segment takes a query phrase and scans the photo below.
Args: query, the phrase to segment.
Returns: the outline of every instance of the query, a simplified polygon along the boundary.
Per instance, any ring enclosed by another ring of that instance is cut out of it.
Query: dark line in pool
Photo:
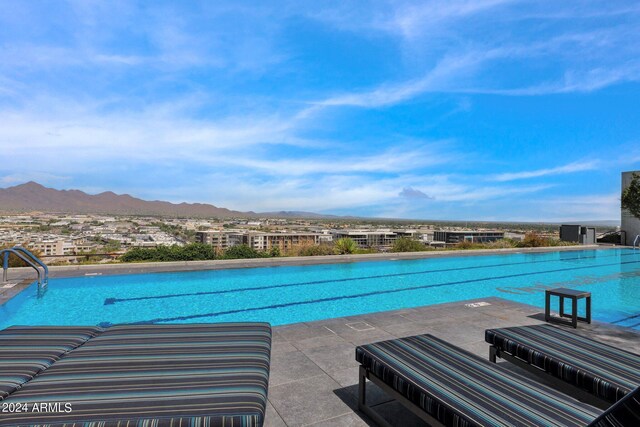
[[[163,299],[193,296],[212,295],[217,295],[237,292],[263,290],[283,288],[297,286],[313,285],[327,283],[332,283],[374,279],[388,277],[393,277],[445,272],[498,267],[528,264],[536,264],[548,262],[569,261],[571,260],[605,258],[603,257],[590,256],[592,257],[578,257],[563,259],[532,261],[527,261],[515,263],[506,263],[478,266],[474,266],[434,270],[427,270],[415,272],[397,273],[349,278],[335,279],[330,279],[314,281],[281,284],[268,286],[259,286],[243,288],[238,288],[214,291],[208,291],[178,294],[159,295],[127,298],[106,298],[103,305],[111,305],[116,303],[156,299]],[[620,256],[633,255],[631,254],[620,254]],[[618,255],[604,256],[607,257],[613,257]]]
[[[630,261],[625,262],[593,266],[586,266],[558,269],[532,273],[524,273],[475,279],[416,286],[405,288],[370,292],[358,294],[333,297],[319,299],[278,304],[266,306],[231,310],[226,311],[168,318],[158,318],[144,321],[132,322],[126,324],[151,324],[174,321],[187,320],[232,314],[295,306],[306,305],[339,300],[360,298],[377,295],[389,294],[422,289],[456,285],[466,283],[471,283],[492,280],[497,280],[509,278],[551,273],[589,268],[612,266],[624,264],[639,263],[640,261]]]
[[[609,323],[614,323],[612,324],[623,322],[627,320],[638,318],[640,318],[640,313],[639,313],[619,319],[611,322]]]

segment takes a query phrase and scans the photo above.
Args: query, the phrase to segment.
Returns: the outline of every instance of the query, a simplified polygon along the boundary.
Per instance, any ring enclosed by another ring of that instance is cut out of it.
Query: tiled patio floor
[[[363,344],[398,337],[427,333],[435,335],[483,357],[488,358],[488,345],[484,340],[484,329],[542,323],[542,309],[496,298],[487,298],[475,300],[340,318],[275,327],[266,426],[363,426],[372,425],[364,415],[357,411],[358,364],[355,360],[355,346]],[[632,330],[596,323],[589,325],[580,323],[576,332],[586,334],[634,352],[640,352],[640,335]],[[395,425],[402,426],[423,425],[413,416],[370,384],[369,400],[377,404],[376,409]],[[472,308],[465,304],[486,301],[491,305]],[[509,369],[518,369],[505,362],[499,362]]]

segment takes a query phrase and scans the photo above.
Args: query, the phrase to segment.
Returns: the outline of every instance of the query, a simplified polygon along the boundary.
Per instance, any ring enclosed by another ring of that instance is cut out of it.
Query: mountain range
[[[286,211],[261,213],[236,211],[201,203],[182,203],[176,204],[164,201],[148,201],[133,197],[127,194],[116,194],[110,191],[92,195],[79,190],[55,190],[32,181],[4,189],[0,188],[0,212],[5,213],[33,212],[99,214],[164,216],[175,217],[263,217],[267,216],[276,217],[331,217],[315,213]]]

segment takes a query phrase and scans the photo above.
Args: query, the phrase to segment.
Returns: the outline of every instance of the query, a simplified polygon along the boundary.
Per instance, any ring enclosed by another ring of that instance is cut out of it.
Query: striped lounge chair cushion
[[[114,326],[62,358],[5,400],[5,402],[25,402],[30,405],[45,402],[71,403],[71,411],[17,414],[0,417],[0,425],[57,425],[90,427],[107,425],[134,426],[221,426],[246,427],[262,425],[266,406],[270,359],[271,331],[268,323],[221,323],[217,324]]]
[[[529,378],[515,373],[507,372],[492,363],[430,335],[421,335],[360,346],[356,350],[356,360],[374,375],[445,425],[458,427],[479,426],[584,426],[596,418],[602,411],[574,400],[548,387],[534,382]]]
[[[604,400],[612,403],[622,398],[630,391],[640,385],[640,356],[600,342],[584,337],[573,332],[548,325],[527,326],[485,330],[485,340],[499,349],[543,370],[551,375],[576,386]]]
[[[0,331],[0,400],[2,400],[22,386],[40,372],[48,367],[66,353],[81,345],[101,331],[98,327],[32,327],[14,326]]]

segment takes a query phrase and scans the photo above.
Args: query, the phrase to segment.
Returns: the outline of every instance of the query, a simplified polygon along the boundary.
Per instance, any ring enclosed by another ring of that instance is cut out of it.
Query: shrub
[[[288,252],[288,255],[293,256],[314,256],[331,255],[335,254],[334,249],[331,245],[325,244],[321,244],[317,245],[302,245],[294,247]]]
[[[368,254],[379,253],[379,250],[375,248],[369,247],[367,248],[356,248],[355,252],[353,253],[358,254]]]
[[[230,247],[225,250],[222,256],[223,259],[238,259],[261,258],[265,258],[270,257],[269,253],[257,250],[245,244],[241,244]]]
[[[485,247],[489,249],[494,249],[513,248],[517,247],[517,242],[511,239],[507,238],[503,239],[497,240],[496,241],[490,242],[485,243]]]
[[[358,248],[356,243],[350,238],[339,238],[335,243],[335,249],[338,254],[352,254],[356,252]]]
[[[214,247],[210,245],[199,243],[193,243],[181,247],[177,246],[174,247],[177,254],[182,260],[212,260],[216,258],[216,252]]]
[[[517,243],[517,247],[542,247],[565,246],[570,246],[577,245],[577,242],[567,242],[552,238],[542,237],[534,233],[527,233],[522,241]]]
[[[395,241],[392,248],[392,252],[415,252],[422,251],[426,250],[426,246],[422,243],[414,239],[406,237],[401,237]]]
[[[215,250],[212,246],[200,243],[193,243],[183,246],[174,245],[168,246],[163,245],[155,248],[132,248],[119,258],[121,262],[156,262],[179,261],[208,260],[212,260],[216,258]]]
[[[578,242],[563,241],[558,239],[548,239],[548,243],[547,246],[573,246],[578,245]]]
[[[269,254],[270,257],[280,257],[281,255],[280,247],[279,246],[275,246],[270,249]]]
[[[10,252],[8,260],[9,262],[9,267],[25,267],[30,265],[28,264],[16,255]],[[41,258],[42,254],[39,250],[31,249],[26,247],[26,244],[21,245],[28,250],[38,258]],[[0,250],[4,249],[13,248],[17,244],[9,243],[8,244],[0,245]],[[3,255],[0,259],[0,267],[3,262]]]
[[[550,246],[551,239],[546,238],[542,237],[535,233],[531,232],[530,233],[526,233],[524,239],[518,243],[517,247],[535,247]]]
[[[479,249],[484,249],[486,244],[465,240],[463,241],[458,243],[452,248],[460,250]]]

